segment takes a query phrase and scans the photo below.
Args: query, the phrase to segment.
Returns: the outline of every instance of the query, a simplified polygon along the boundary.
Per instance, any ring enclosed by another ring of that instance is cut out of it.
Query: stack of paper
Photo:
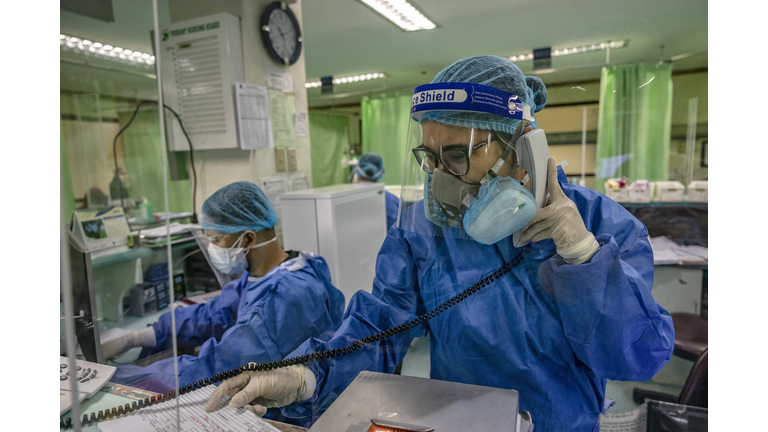
[[[600,415],[600,432],[645,432],[647,428],[647,406],[644,404],[632,411],[618,414],[610,413]]]
[[[666,237],[663,236],[650,239],[654,257],[654,264],[677,264],[682,262],[691,263],[706,263],[708,260],[708,248],[700,246],[681,246]]]
[[[189,224],[171,223],[167,229],[165,225],[154,228],[140,231],[142,244],[151,246],[162,245],[166,244],[168,230],[170,230],[172,244],[177,240],[186,238],[192,236],[191,230],[196,226],[193,224]]]
[[[180,396],[178,400],[179,407],[178,426],[177,430],[177,400],[173,399],[147,408],[141,409],[124,417],[102,422],[97,425],[102,432],[139,432],[190,431],[273,432],[281,432],[251,412],[244,409],[236,409],[228,405],[229,397],[224,397],[216,410],[210,413],[205,412],[204,407],[215,387],[209,386]]]

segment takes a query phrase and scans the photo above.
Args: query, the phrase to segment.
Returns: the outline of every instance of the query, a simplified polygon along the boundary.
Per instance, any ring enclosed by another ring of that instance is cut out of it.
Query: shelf
[[[166,247],[164,244],[158,247],[148,247],[144,246],[126,249],[121,249],[111,254],[96,257],[92,259],[92,264],[93,268],[99,268],[122,262],[148,257],[160,251],[165,251]],[[197,246],[194,236],[172,242],[172,250],[173,252],[193,246]]]
[[[680,262],[676,263],[654,264],[654,267],[673,267],[678,268],[695,269],[708,270],[708,263],[706,262],[699,263],[691,262]]]
[[[619,202],[622,206],[627,207],[707,207],[709,203],[687,202],[659,202],[655,201],[648,203],[641,203]]]

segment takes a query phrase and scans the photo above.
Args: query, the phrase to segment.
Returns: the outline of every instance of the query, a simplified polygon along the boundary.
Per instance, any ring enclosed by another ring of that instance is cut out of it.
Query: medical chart
[[[273,143],[275,147],[292,147],[297,145],[295,121],[296,110],[295,105],[295,95],[270,88],[268,89],[270,118],[273,137]]]
[[[127,416],[98,423],[99,429],[103,432],[166,432],[179,430],[193,432],[213,431],[234,432],[279,432],[279,430],[249,411],[242,409],[236,409],[228,405],[230,398],[225,396],[216,410],[210,413],[205,412],[204,407],[209,397],[214,390],[215,386],[208,386],[179,397],[179,424],[177,429],[176,400],[170,400],[147,408],[141,409]]]
[[[278,176],[262,177],[259,184],[260,187],[272,205],[278,218],[278,224],[274,227],[277,233],[282,233],[282,222],[280,196],[281,195],[289,191],[288,187],[287,178],[283,174]]]
[[[253,85],[244,83],[237,83],[235,86],[235,102],[237,113],[238,137],[241,148],[245,150],[273,148],[272,132],[270,118],[270,110],[267,89],[266,87]]]

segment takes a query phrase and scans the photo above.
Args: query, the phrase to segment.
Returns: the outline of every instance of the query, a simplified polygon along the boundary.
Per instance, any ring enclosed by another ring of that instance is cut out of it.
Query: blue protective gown
[[[207,303],[189,306],[176,310],[177,344],[179,348],[201,347],[197,356],[183,355],[178,357],[179,385],[185,385],[251,362],[267,362],[282,359],[309,337],[329,338],[341,323],[345,300],[343,294],[332,285],[328,266],[322,257],[303,252],[295,258],[287,260],[260,278],[251,277],[247,271],[238,279],[225,285],[220,296],[214,298]],[[144,367],[129,365],[119,366],[111,381],[158,392],[166,392],[175,388],[173,359],[169,358]],[[153,325],[158,343],[149,354],[172,348],[171,313],[166,313]]]
[[[398,213],[398,209],[400,201],[399,198],[385,190],[386,209],[387,231],[391,228],[394,223],[396,222]]]
[[[651,296],[654,269],[652,252],[646,228],[620,205],[596,191],[567,184],[562,171],[558,177],[564,192],[578,207],[587,229],[593,233],[601,247],[587,264],[571,265],[558,256],[551,238],[516,249],[509,238],[492,245],[436,235],[440,229],[425,219],[421,201],[405,211],[414,211],[421,232],[431,228],[432,235],[397,229],[390,230],[378,255],[372,294],[361,291],[352,296],[341,326],[331,339],[314,338],[307,341],[290,356],[345,347],[357,340],[411,320],[451,298],[522,254],[523,260],[506,275],[419,327],[385,340],[368,344],[345,356],[307,363],[317,378],[316,392],[308,401],[281,408],[284,415],[312,423],[362,370],[392,372],[403,358],[413,338],[428,330],[431,344],[431,378],[442,380],[518,390],[521,410],[530,411],[537,431],[597,431],[604,406],[606,380],[648,381],[670,359],[675,341],[671,317]]]

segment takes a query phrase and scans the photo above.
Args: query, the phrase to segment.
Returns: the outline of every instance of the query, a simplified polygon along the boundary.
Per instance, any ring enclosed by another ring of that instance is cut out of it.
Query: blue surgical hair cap
[[[222,187],[205,200],[202,209],[201,227],[206,230],[210,230],[222,233],[236,233],[251,230],[256,232],[274,227],[278,221],[277,215],[272,205],[261,189],[253,183],[245,181],[240,181]]]
[[[546,104],[548,97],[545,85],[539,78],[530,76],[526,77],[516,65],[507,59],[494,56],[475,56],[458,60],[438,73],[430,83],[436,83],[459,82],[480,84],[490,86],[519,96],[523,104],[531,107],[531,115],[541,110]],[[422,118],[450,125],[464,127],[474,127],[480,129],[514,134],[520,120],[502,117],[493,114],[461,111],[432,111],[425,114]],[[536,129],[535,116],[530,125]]]
[[[379,180],[383,175],[385,171],[382,157],[376,153],[370,152],[360,156],[357,164],[354,169],[354,172],[360,177],[367,178],[373,180]]]

